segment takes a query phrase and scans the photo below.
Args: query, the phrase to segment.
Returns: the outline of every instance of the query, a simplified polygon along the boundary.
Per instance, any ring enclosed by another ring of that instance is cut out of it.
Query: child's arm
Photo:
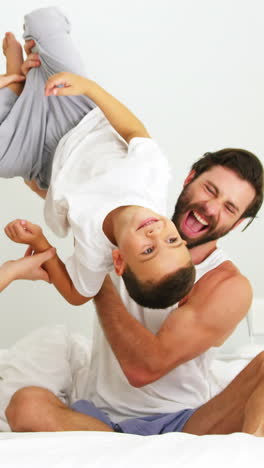
[[[56,254],[44,264],[45,269],[47,272],[50,280],[63,297],[72,305],[81,305],[92,299],[81,295],[75,288],[63,262],[59,258]],[[43,252],[52,247],[44,235],[40,227],[24,220],[16,220],[6,225],[5,232],[9,238],[15,242],[27,244],[31,246],[35,253],[39,253]]]
[[[20,279],[31,280],[41,280],[45,281],[50,282],[48,274],[42,267],[42,264],[52,258],[55,254],[55,249],[53,248],[49,249],[42,253],[32,255],[32,251],[29,247],[26,252],[24,257],[17,260],[11,260],[6,262],[0,266],[0,291],[6,288],[12,281]]]
[[[147,131],[141,122],[121,103],[93,81],[83,77],[68,72],[64,72],[51,76],[46,83],[46,95],[48,96],[52,95],[61,96],[77,95],[84,94],[94,101],[97,106],[101,109],[110,123],[114,128],[124,139],[128,143],[133,137],[150,137]]]
[[[25,180],[24,178],[24,183],[34,192],[39,196],[44,199],[46,199],[47,191],[48,190],[42,189],[40,189],[37,184],[35,180]]]

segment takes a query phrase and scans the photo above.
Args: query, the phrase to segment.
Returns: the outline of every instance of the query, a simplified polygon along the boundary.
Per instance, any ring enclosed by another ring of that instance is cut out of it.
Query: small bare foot
[[[3,40],[2,46],[4,55],[6,56],[6,74],[11,75],[16,74],[21,75],[21,67],[23,63],[23,53],[21,44],[17,41],[13,33],[7,32]],[[15,83],[8,86],[12,89],[17,95],[20,95],[23,89],[24,83]]]
[[[21,67],[23,63],[23,56],[22,47],[20,43],[16,39],[13,33],[7,32],[4,37],[2,46],[4,55],[6,56],[6,70],[7,74],[20,73],[21,71]]]

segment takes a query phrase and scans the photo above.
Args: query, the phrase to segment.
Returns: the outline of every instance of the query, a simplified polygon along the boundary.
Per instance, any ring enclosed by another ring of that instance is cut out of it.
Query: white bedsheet
[[[16,389],[29,385],[39,385],[51,390],[64,401],[69,403],[82,393],[89,369],[90,343],[86,338],[70,333],[63,325],[52,328],[44,328],[36,331],[21,340],[9,349],[0,351],[0,432],[0,459],[0,466],[4,468],[56,468],[81,467],[106,468],[114,467],[131,468],[136,466],[173,468],[198,467],[263,467],[264,461],[264,439],[240,433],[223,436],[198,436],[176,433],[147,437],[124,434],[91,432],[29,433],[11,433],[5,418],[5,408],[10,398]],[[260,349],[256,346],[240,350],[235,356],[226,356],[225,360],[215,360],[211,370],[214,380],[216,393],[226,386]]]
[[[133,468],[137,467],[148,468],[160,467],[165,468],[221,468],[225,467],[236,468],[263,468],[263,462],[264,448],[263,439],[248,435],[238,433],[225,436],[195,436],[187,434],[179,434],[173,433],[156,436],[140,436],[112,433],[101,433],[70,432],[66,433],[8,434],[0,434],[0,466],[6,468]]]

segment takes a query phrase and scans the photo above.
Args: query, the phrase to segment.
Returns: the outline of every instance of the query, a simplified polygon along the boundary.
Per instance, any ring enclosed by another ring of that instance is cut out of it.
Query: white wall
[[[57,3],[69,16],[73,27],[72,34],[86,63],[89,75],[126,103],[145,123],[150,132],[161,145],[169,157],[175,175],[170,192],[170,212],[188,169],[193,161],[207,151],[230,147],[242,147],[257,153],[263,160],[264,148],[263,134],[264,112],[263,100],[264,67],[263,48],[264,39],[263,20],[264,8],[262,0],[184,0],[100,0],[86,2],[65,0]],[[1,316],[0,346],[6,346],[32,329],[42,325],[66,322],[73,329],[89,334],[91,311],[87,305],[77,308],[69,306],[48,284],[17,282],[1,294]],[[6,238],[2,230],[6,223],[17,217],[26,218],[43,226],[42,202],[24,186],[21,180],[1,180],[0,189],[1,211],[0,231],[1,247],[1,261],[19,256],[24,251],[22,246],[13,244]],[[264,297],[262,276],[264,219],[263,215],[244,233],[239,229],[221,242],[252,282],[256,296]],[[1,8],[0,33],[11,30],[21,38],[23,15],[36,7],[49,6],[51,1],[13,1]],[[56,239],[45,229],[64,259],[71,251],[71,238],[63,242]]]

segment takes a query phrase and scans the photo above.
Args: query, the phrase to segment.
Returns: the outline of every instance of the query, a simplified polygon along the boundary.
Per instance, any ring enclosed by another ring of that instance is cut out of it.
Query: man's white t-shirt
[[[107,340],[97,316],[95,314],[94,331],[91,361],[89,370],[84,370],[78,377],[79,381],[77,386],[78,390],[72,402],[81,399],[92,401],[95,405],[107,414],[113,422],[118,422],[128,418],[150,416],[154,414],[171,413],[200,406],[213,397],[215,389],[215,379],[211,372],[211,363],[215,353],[215,349],[211,348],[197,357],[178,366],[159,379],[138,389],[130,385],[117,360]],[[122,280],[119,282],[119,292],[122,300],[130,314],[133,317],[152,333],[156,334],[168,316],[177,306],[172,306],[166,309],[150,309],[140,306],[129,296]],[[212,254],[196,267],[196,282],[211,269],[216,268],[230,258],[220,249],[216,249]],[[177,347],[177,339],[174,346]]]
[[[112,127],[99,108],[95,108],[83,120],[60,141],[54,157],[51,181],[46,199],[44,212],[46,221],[54,233],[62,237],[66,235],[71,227],[74,238],[74,253],[66,262],[66,267],[76,289],[83,295],[87,297],[92,297],[99,291],[104,279],[105,275],[113,269],[112,256],[112,251],[115,247],[105,235],[102,228],[105,217],[113,210],[121,206],[135,205],[148,208],[162,215],[166,215],[168,182],[170,177],[170,172],[167,159],[162,153],[156,143],[151,138],[133,138],[128,145]]]

